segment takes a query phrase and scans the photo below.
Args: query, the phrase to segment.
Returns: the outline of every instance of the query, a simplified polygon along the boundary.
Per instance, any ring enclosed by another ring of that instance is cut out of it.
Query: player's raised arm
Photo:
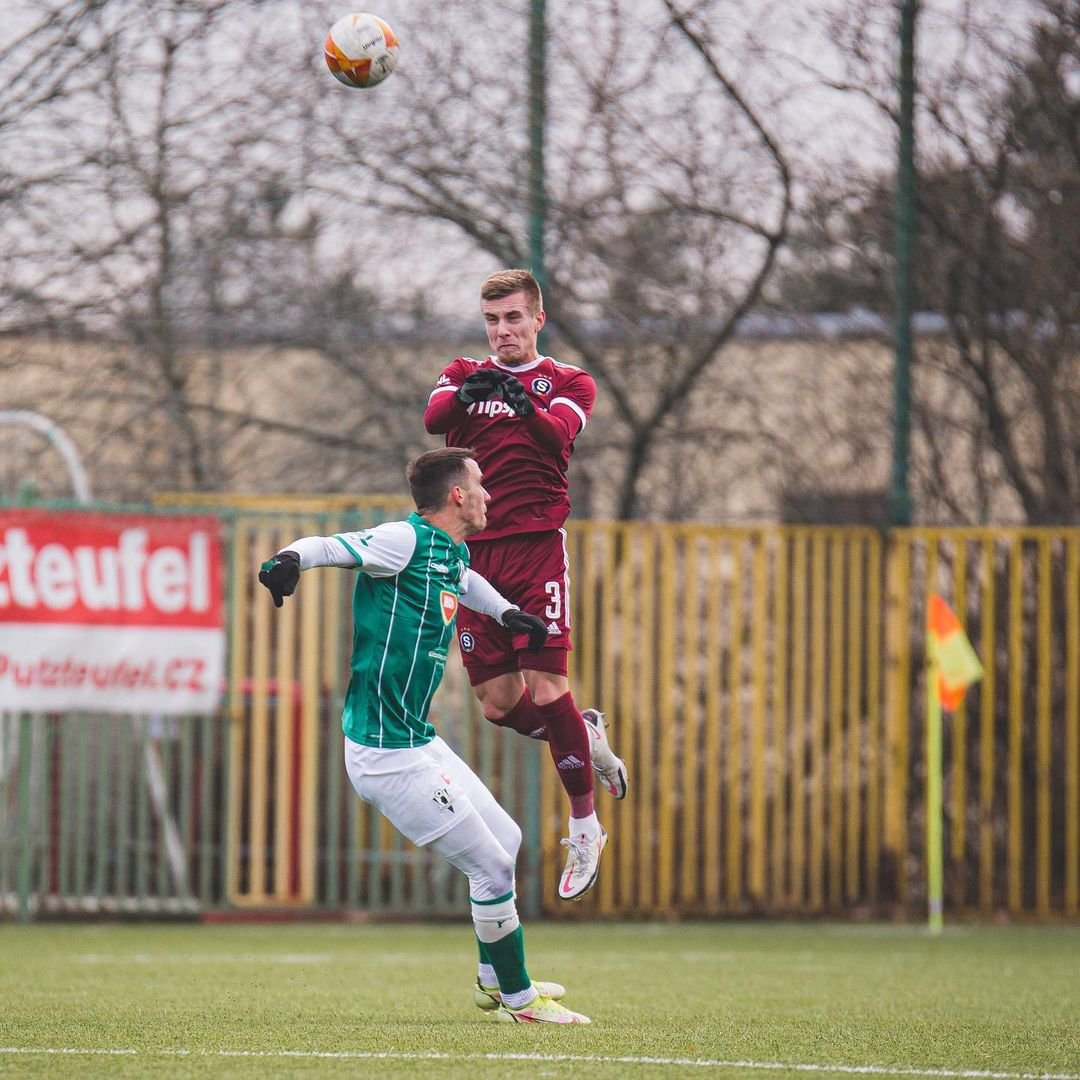
[[[300,572],[318,567],[332,566],[357,569],[374,577],[389,577],[401,571],[411,558],[415,545],[415,533],[403,522],[391,522],[366,530],[323,536],[310,536],[297,539],[262,564],[257,578],[270,592],[276,607],[282,607],[284,597],[292,595],[299,584]]]

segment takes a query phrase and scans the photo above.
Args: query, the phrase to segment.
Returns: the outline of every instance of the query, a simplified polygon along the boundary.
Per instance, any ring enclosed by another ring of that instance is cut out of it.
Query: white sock
[[[584,835],[587,840],[595,840],[600,834],[600,825],[595,812],[582,818],[569,817],[569,836],[574,839]]]
[[[539,996],[537,991],[533,985],[524,990],[509,994],[502,995],[502,999],[503,1003],[512,1008],[520,1008],[532,1002],[535,998]]]
[[[489,964],[478,963],[478,979],[481,985],[487,988],[498,988],[498,979],[493,966]]]

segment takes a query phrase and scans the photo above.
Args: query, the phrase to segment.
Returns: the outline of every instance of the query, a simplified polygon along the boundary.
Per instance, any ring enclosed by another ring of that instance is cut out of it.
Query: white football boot
[[[582,711],[590,737],[590,745],[593,769],[603,785],[617,800],[625,798],[628,786],[628,773],[624,761],[615,755],[611,748],[607,737],[604,716],[599,710],[589,708]]]
[[[569,849],[567,861],[559,883],[558,896],[564,900],[577,900],[593,886],[597,877],[600,857],[607,840],[606,830],[601,827],[596,839],[589,840],[583,835],[563,839],[559,842]]]

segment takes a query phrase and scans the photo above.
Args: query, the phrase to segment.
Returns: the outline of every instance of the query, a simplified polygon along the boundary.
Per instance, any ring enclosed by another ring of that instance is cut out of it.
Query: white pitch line
[[[0,1047],[0,1055],[145,1056],[168,1056],[214,1058],[382,1060],[512,1061],[544,1063],[559,1062],[634,1065],[653,1065],[687,1067],[869,1076],[943,1078],[947,1080],[1080,1080],[1080,1073],[1019,1072],[975,1069],[956,1069],[877,1065],[851,1065],[765,1061],[574,1054],[516,1053],[464,1053],[381,1051],[239,1050],[101,1048],[56,1048]]]

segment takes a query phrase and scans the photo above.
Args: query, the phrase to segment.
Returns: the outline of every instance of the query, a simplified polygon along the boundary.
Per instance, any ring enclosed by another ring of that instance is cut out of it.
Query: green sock
[[[500,989],[503,994],[517,993],[531,987],[531,981],[525,966],[523,931],[520,924],[513,932],[494,942],[480,943],[481,957],[487,952],[488,957],[487,962],[493,966],[497,974]]]
[[[477,938],[477,941],[480,963],[487,965],[491,965],[491,959],[486,945]]]

